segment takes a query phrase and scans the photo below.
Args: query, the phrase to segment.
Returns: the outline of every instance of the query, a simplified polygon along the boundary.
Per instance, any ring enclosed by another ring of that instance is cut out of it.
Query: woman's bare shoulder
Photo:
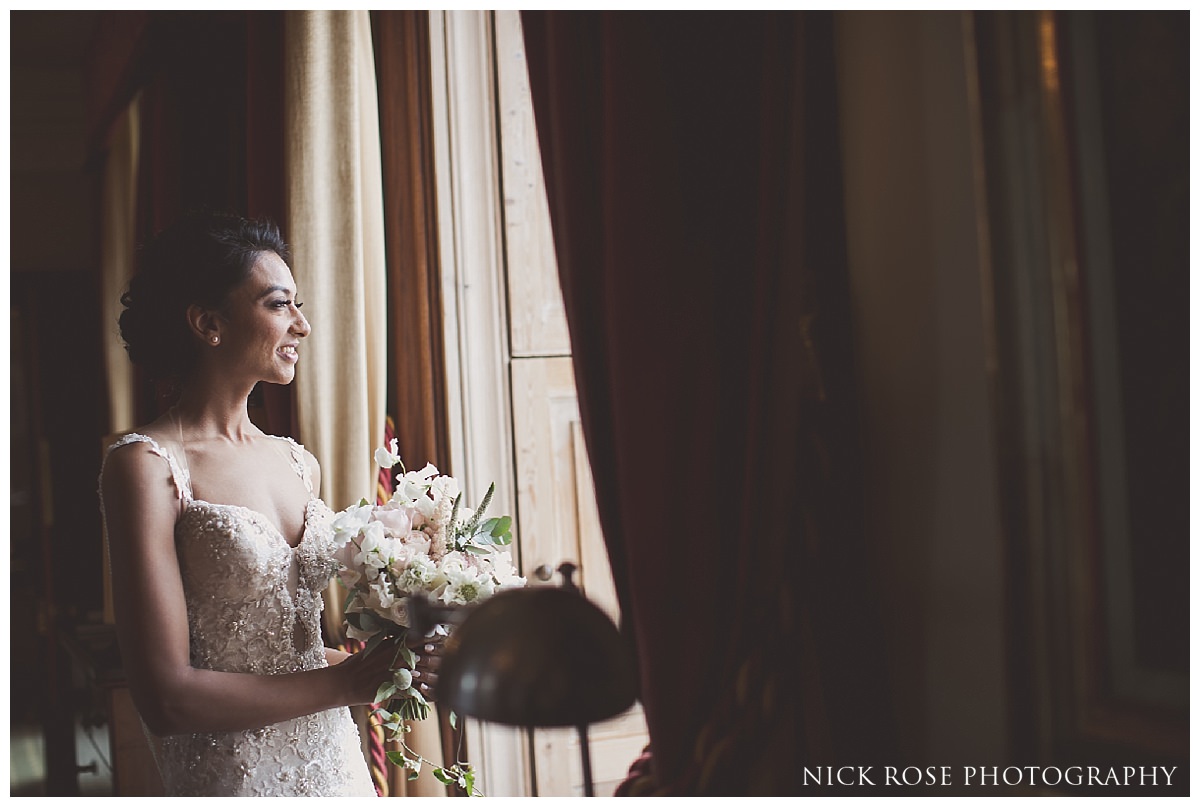
[[[164,478],[169,480],[173,477],[168,450],[169,438],[162,430],[152,426],[133,431],[114,440],[108,447],[101,474],[101,485],[106,489],[116,486],[135,489],[151,489]]]

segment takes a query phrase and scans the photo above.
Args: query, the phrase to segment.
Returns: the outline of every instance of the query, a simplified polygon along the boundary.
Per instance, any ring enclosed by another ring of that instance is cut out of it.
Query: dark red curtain
[[[428,14],[420,11],[372,11],[371,18],[378,90],[388,278],[388,412],[394,414],[399,450],[413,468],[430,462],[449,474],[449,427],[446,413],[440,287],[433,149],[432,88]]]
[[[281,12],[102,12],[89,56],[88,110],[92,152],[101,152],[113,119],[141,92],[141,149],[138,172],[138,239],[140,243],[190,208],[208,206],[282,222],[284,214],[283,157],[283,20]],[[298,437],[291,388],[263,384],[252,398],[252,415],[268,432]],[[138,423],[149,422],[161,412],[171,397],[170,389],[157,388],[139,373]]]
[[[876,606],[858,504],[859,456],[845,256],[831,14],[786,13],[522,13],[526,51],[582,414],[600,513],[628,637],[636,649],[653,761],[622,789],[633,793],[781,795],[801,791],[800,766],[883,764],[893,739]]]

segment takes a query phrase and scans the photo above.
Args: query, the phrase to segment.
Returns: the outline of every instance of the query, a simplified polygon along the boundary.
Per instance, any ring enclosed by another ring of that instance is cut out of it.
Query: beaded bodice
[[[123,437],[109,451],[139,441],[166,461],[183,506],[175,527],[175,544],[187,607],[191,663],[194,667],[229,672],[274,675],[327,666],[320,628],[322,593],[336,569],[331,524],[333,514],[313,490],[302,447],[287,438],[293,467],[309,490],[301,539],[293,548],[267,517],[247,507],[214,503],[194,498],[187,468],[149,436],[134,433]],[[151,739],[167,791],[173,795],[375,795],[360,747],[357,728],[346,709],[327,711],[245,732],[175,735]]]

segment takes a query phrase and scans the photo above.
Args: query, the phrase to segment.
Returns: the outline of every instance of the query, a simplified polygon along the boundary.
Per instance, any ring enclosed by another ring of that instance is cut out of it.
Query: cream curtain
[[[122,309],[120,298],[133,275],[136,246],[136,211],[139,138],[139,101],[136,97],[114,123],[110,136],[104,171],[100,227],[102,332],[109,402],[109,434],[131,431],[136,425],[133,369],[121,340],[117,323]]]
[[[322,495],[335,510],[374,494],[373,450],[382,443],[386,396],[385,258],[378,116],[369,17],[367,11],[311,12],[285,14],[285,170],[288,200],[285,233],[293,248],[293,272],[313,330],[303,346],[295,384],[301,439],[322,464]]]
[[[382,174],[376,82],[369,11],[298,11],[285,14],[285,174],[288,187],[286,234],[293,248],[293,270],[313,331],[305,341],[295,383],[300,437],[322,464],[322,496],[336,510],[376,493],[374,449],[383,443],[386,400],[386,290]],[[389,780],[391,795],[445,796],[445,789],[427,772],[411,783],[394,771]],[[407,743],[430,760],[441,761],[437,720],[417,724]],[[327,626],[340,634],[342,598],[335,583],[325,600]]]

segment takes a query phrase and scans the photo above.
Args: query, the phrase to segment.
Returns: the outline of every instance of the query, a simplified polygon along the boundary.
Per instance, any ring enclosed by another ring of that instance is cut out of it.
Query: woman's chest
[[[234,450],[224,445],[191,446],[187,453],[192,496],[200,504],[221,503],[210,507],[240,508],[242,515],[252,515],[252,521],[279,534],[283,541],[293,547],[299,544],[306,526],[307,506],[313,494],[305,484],[306,469],[299,458],[285,451],[288,446],[272,439],[263,439],[250,449]]]
[[[329,509],[318,499],[312,499],[303,507],[299,520],[301,525],[298,543],[293,547],[268,516],[237,504],[217,504],[201,500],[191,501],[176,525],[176,545],[182,577],[189,591],[202,591],[208,596],[218,596],[247,601],[269,597],[272,592],[306,590],[314,593],[324,589],[335,570]]]

